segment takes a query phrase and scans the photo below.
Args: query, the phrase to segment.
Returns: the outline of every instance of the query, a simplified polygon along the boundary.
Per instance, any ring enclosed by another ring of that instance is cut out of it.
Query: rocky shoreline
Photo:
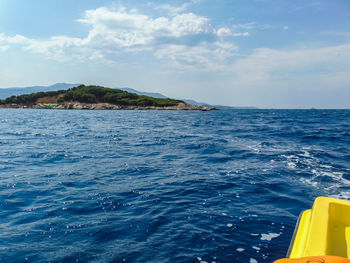
[[[195,110],[206,111],[217,110],[216,108],[197,105],[193,105],[183,102],[178,103],[177,105],[171,106],[133,106],[117,105],[109,103],[92,103],[70,102],[65,102],[60,104],[36,104],[28,106],[26,105],[12,104],[8,104],[0,105],[0,108],[20,108],[43,109],[51,109],[84,110]]]

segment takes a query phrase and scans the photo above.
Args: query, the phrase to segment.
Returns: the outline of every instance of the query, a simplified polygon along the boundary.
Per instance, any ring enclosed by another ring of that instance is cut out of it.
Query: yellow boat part
[[[317,257],[308,257],[296,259],[289,259],[291,258],[281,259],[274,262],[275,263],[350,263],[350,260],[345,258],[333,256],[321,256]]]
[[[350,263],[350,235],[350,202],[348,201],[325,197],[318,197],[314,203],[312,209],[304,211],[299,218],[291,244],[287,254],[287,259],[283,259],[275,262],[281,263],[286,262],[339,262]],[[310,261],[310,258],[314,258],[319,256],[319,259],[324,261]],[[334,256],[332,257],[324,257],[326,256]],[[309,258],[308,261],[304,258]]]

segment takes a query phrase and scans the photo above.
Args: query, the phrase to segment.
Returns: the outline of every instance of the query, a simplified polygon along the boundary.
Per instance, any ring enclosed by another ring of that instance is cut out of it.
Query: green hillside
[[[0,104],[11,104],[26,105],[28,106],[36,104],[38,99],[46,97],[56,97],[58,105],[67,102],[96,103],[109,103],[117,105],[130,106],[156,106],[160,107],[169,106],[174,106],[183,101],[166,98],[155,98],[147,96],[139,95],[118,89],[114,89],[97,86],[89,86],[82,85],[66,90],[40,92],[16,96],[12,96],[3,100],[0,100]]]

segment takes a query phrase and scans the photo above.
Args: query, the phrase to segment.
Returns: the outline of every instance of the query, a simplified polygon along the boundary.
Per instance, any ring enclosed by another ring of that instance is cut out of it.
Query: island
[[[92,85],[81,85],[65,90],[39,92],[9,97],[0,101],[0,108],[20,108],[53,109],[76,109],[99,110],[200,110],[205,111],[214,110],[217,108],[206,107],[199,105],[192,105],[181,100],[177,100],[168,98],[156,98],[143,95],[139,95],[119,89],[115,89]]]

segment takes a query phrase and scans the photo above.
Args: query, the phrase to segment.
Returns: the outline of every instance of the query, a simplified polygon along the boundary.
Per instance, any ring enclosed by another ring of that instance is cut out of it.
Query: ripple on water
[[[319,111],[249,110],[222,110],[209,112],[145,111],[73,111],[1,109],[0,132],[0,250],[0,260],[6,262],[161,262],[270,262],[285,255],[298,216],[301,211],[311,207],[314,198],[319,194],[350,199],[349,158],[350,111],[337,111],[332,117]]]

